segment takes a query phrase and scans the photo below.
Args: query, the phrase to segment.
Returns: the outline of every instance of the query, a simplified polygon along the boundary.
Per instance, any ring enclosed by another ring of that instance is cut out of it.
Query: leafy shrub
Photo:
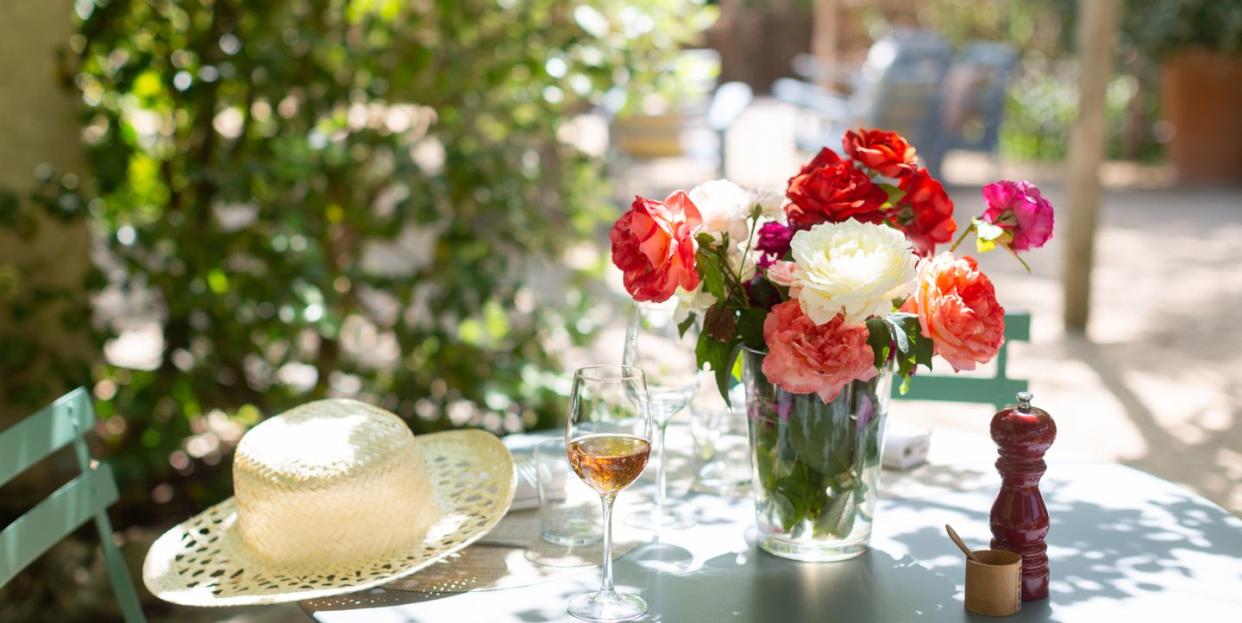
[[[75,5],[81,21],[66,68],[82,101],[82,133],[92,173],[80,187],[58,187],[58,195],[87,206],[100,243],[98,293],[152,301],[146,315],[113,314],[100,340],[139,320],[154,328],[154,358],[124,367],[99,363],[93,378],[106,443],[130,501],[215,501],[227,490],[227,470],[216,469],[247,425],[300,402],[330,395],[361,396],[403,415],[419,433],[463,424],[507,430],[551,424],[563,410],[554,344],[567,345],[582,337],[577,320],[585,304],[576,289],[585,275],[556,261],[563,249],[597,230],[605,193],[595,163],[561,138],[564,122],[610,86],[654,84],[668,59],[702,22],[700,3],[605,0],[577,6],[555,0],[443,0],[401,3],[394,0],[218,0],[202,3],[84,0]]]

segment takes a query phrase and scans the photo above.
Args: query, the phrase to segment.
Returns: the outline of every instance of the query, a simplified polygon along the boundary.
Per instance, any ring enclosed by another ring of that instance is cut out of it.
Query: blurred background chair
[[[127,623],[145,623],[145,617],[123,558],[113,539],[112,527],[105,509],[119,498],[112,471],[106,463],[92,463],[84,436],[94,428],[95,416],[89,392],[79,387],[0,434],[0,486],[58,450],[72,444],[80,474],[9,525],[0,534],[0,586],[7,584],[13,577],[46,551],[90,520],[94,520],[105,559],[106,568],[122,614]]]
[[[603,108],[609,124],[609,168],[619,199],[628,201],[635,186],[629,179],[647,164],[663,159],[686,159],[690,170],[685,173],[691,178],[726,177],[727,133],[755,97],[750,86],[742,82],[716,83],[720,72],[720,57],[718,51],[707,49],[692,49],[681,52],[672,69],[680,78],[681,92],[656,95],[657,103],[653,107],[634,94],[616,89],[605,98]]]
[[[902,394],[898,385],[893,385],[892,396],[895,400],[913,400],[989,404],[1000,410],[1006,405],[1016,402],[1016,393],[1029,390],[1029,381],[1025,379],[1014,379],[1007,376],[1009,346],[1016,341],[1029,342],[1031,317],[1028,312],[1005,314],[1005,341],[996,358],[996,371],[992,377],[921,374],[911,379],[908,391]]]
[[[987,153],[993,163],[999,163],[999,136],[1004,110],[1006,90],[1018,66],[1019,54],[1013,46],[1001,42],[975,41],[965,45],[952,63],[944,80],[940,109],[941,121],[938,125],[938,139],[918,148],[934,175],[939,175],[939,168],[949,150],[967,150]]]
[[[916,145],[936,144],[939,139],[941,89],[950,61],[950,48],[941,36],[933,32],[917,30],[898,30],[871,46],[861,67],[857,72],[815,67],[807,58],[799,59],[800,69],[821,83],[844,78],[849,84],[850,94],[838,95],[806,79],[782,78],[773,83],[773,93],[776,98],[796,106],[800,112],[795,140],[800,151],[815,153],[823,146],[839,147],[841,136],[849,129],[860,127],[881,128],[898,132]]]

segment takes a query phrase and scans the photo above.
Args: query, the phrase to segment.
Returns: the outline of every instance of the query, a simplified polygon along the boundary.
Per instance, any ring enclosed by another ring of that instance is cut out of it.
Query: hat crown
[[[233,474],[239,533],[251,552],[262,559],[294,565],[331,560],[363,559],[415,546],[438,517],[438,508],[414,435],[400,418],[380,408],[353,400],[322,400],[302,405],[258,424],[242,438],[235,453]]]
[[[414,436],[406,424],[396,416],[380,408],[356,400],[335,399],[317,401],[301,405],[262,422],[249,431],[239,443],[234,460],[270,480],[287,483],[315,483],[353,477],[359,471],[380,465],[404,453],[416,452]]]

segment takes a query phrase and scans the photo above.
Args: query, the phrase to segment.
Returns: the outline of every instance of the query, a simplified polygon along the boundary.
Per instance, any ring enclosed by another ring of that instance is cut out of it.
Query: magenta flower
[[[757,263],[760,268],[765,268],[784,257],[790,248],[790,242],[794,233],[792,229],[778,222],[772,221],[766,223],[759,229],[755,249],[762,253]]]
[[[977,234],[981,242],[993,242],[1003,244],[1016,252],[1039,248],[1045,244],[1052,236],[1054,220],[1053,206],[1041,194],[1038,188],[1031,182],[1003,180],[982,187],[982,193],[988,205],[987,209],[978,221],[993,226],[989,236],[988,227],[978,227]]]

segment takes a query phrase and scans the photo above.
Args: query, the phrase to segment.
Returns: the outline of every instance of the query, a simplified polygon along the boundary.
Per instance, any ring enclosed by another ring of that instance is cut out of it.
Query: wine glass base
[[[696,524],[697,520],[692,510],[682,507],[676,508],[669,506],[663,507],[649,505],[627,515],[624,520],[627,526],[646,529],[677,529],[690,527]]]
[[[572,616],[579,619],[596,623],[608,623],[633,620],[643,616],[647,610],[647,605],[640,597],[632,595],[624,595],[611,591],[601,591],[577,596],[570,601],[566,611]]]

